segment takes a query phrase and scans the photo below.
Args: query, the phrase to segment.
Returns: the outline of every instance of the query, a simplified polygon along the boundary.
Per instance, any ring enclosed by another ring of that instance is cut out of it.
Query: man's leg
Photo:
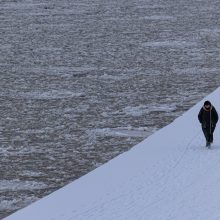
[[[209,138],[209,142],[212,143],[213,143],[213,133],[211,133]]]
[[[205,128],[202,128],[206,141],[207,145],[209,142],[209,137],[210,139],[209,134],[210,133],[209,129]]]

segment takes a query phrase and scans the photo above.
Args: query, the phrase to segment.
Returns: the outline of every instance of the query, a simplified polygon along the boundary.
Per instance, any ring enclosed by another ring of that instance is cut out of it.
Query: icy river
[[[126,151],[158,129],[168,124],[220,85],[220,33],[219,20],[220,2],[216,0],[209,1],[203,0],[188,1],[158,0],[52,0],[0,0],[0,155],[0,218],[13,212],[48,194],[94,169],[119,154]]]

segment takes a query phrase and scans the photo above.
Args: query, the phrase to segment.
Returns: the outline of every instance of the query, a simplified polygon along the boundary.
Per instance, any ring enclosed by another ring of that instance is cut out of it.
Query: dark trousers
[[[212,143],[213,141],[213,135],[215,128],[215,126],[210,127],[212,128],[208,127],[202,127],[203,132],[207,142]]]

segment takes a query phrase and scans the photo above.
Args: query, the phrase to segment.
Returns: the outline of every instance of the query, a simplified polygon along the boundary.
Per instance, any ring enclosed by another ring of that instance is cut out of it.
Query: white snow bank
[[[220,219],[220,192],[219,188],[220,174],[220,146],[219,127],[217,127],[215,134],[215,140],[211,150],[207,150],[204,146],[205,142],[197,116],[204,100],[203,100],[169,125],[158,131],[130,150],[63,188],[19,211],[4,220],[101,220],[117,220],[121,219],[128,220],[141,219],[146,220],[163,220],[167,219],[182,220],[208,220]],[[213,102],[217,110],[220,110],[220,88],[205,98]]]

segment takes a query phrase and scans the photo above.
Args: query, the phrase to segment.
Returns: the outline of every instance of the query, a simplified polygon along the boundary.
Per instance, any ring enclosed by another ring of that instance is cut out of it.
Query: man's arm
[[[198,119],[200,123],[202,123],[202,119],[203,109],[202,107],[198,115]]]
[[[218,114],[215,108],[213,108],[213,111],[215,123],[219,122],[218,121]]]

